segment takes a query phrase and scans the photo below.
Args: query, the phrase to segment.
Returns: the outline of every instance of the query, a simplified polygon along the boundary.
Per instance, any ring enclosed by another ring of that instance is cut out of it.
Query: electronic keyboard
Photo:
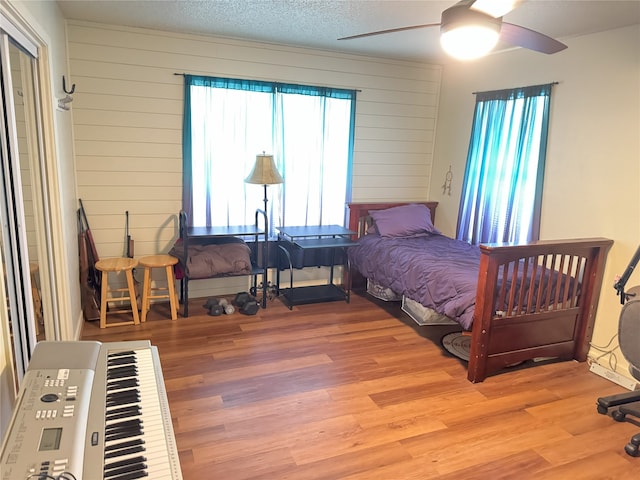
[[[103,343],[92,341],[61,342],[43,341],[37,344],[19,392],[15,409],[0,451],[0,480],[46,479],[65,480],[134,480],[139,478],[181,480],[182,476],[167,398],[157,349],[147,341],[130,341]]]

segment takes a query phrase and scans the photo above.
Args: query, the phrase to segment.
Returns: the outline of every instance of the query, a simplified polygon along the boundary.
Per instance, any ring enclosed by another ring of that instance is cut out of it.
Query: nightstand
[[[295,305],[343,300],[349,303],[350,293],[350,269],[346,254],[346,249],[356,244],[351,238],[356,232],[337,225],[329,225],[325,226],[309,226],[275,227],[278,231],[279,265],[277,271],[276,286],[281,299],[290,309]],[[303,251],[321,249],[329,249],[332,257],[328,282],[324,284],[294,287],[294,268],[291,260],[290,249],[299,249]],[[344,259],[345,285],[334,284],[334,274],[335,252],[340,249],[345,251]],[[290,274],[289,286],[284,288],[280,284],[280,270],[289,268]],[[282,264],[281,259],[286,259],[285,267],[280,268]]]

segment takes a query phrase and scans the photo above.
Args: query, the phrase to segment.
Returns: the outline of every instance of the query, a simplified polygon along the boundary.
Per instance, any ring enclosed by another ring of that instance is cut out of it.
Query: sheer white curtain
[[[283,93],[279,98],[281,125],[279,129],[283,135],[281,143],[275,150],[277,159],[285,178],[283,198],[279,199],[278,210],[285,215],[276,225],[315,225],[344,224],[345,195],[348,187],[349,167],[350,121],[351,100]]]
[[[477,93],[476,105],[458,218],[457,238],[474,244],[490,242],[524,242],[539,239],[540,216],[548,131],[550,101],[552,84],[546,84],[505,90]]]
[[[187,76],[185,80],[185,100],[183,208],[188,211],[193,226],[227,226],[253,223],[256,208],[263,208],[264,188],[243,181],[251,173],[257,153],[273,154],[276,165],[284,180],[284,185],[268,185],[268,214],[271,226],[345,224],[345,203],[349,201],[355,110],[355,91],[206,77]]]
[[[268,93],[201,86],[194,86],[192,90],[191,104],[192,126],[191,132],[192,152],[191,160],[193,175],[192,180],[193,202],[192,223],[196,226],[242,225],[252,223],[255,209],[262,206],[263,189],[255,185],[246,184],[244,180],[251,170],[255,161],[255,155],[265,150],[271,150],[272,95]]]

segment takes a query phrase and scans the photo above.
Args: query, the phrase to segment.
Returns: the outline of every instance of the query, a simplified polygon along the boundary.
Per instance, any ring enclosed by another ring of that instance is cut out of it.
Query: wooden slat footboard
[[[481,382],[491,373],[521,361],[544,357],[567,359],[586,360],[598,303],[606,257],[613,241],[602,238],[530,242],[522,245],[498,244],[480,245],[481,256],[468,371],[468,379],[473,382]]]

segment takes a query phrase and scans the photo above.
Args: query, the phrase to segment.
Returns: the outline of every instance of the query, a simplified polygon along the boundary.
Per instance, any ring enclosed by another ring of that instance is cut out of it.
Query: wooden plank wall
[[[183,78],[175,72],[328,86],[361,90],[358,96],[352,197],[354,201],[428,199],[430,178],[441,74],[440,66],[285,46],[74,21],[68,21],[68,39],[71,82],[77,85],[72,106],[78,195],[82,197],[101,258],[124,254],[125,210],[130,212],[130,233],[134,236],[136,256],[169,251],[177,235],[177,213],[181,207],[181,154]],[[244,282],[233,288],[228,279],[219,287],[217,282],[195,282],[192,286],[195,297],[240,290]]]

